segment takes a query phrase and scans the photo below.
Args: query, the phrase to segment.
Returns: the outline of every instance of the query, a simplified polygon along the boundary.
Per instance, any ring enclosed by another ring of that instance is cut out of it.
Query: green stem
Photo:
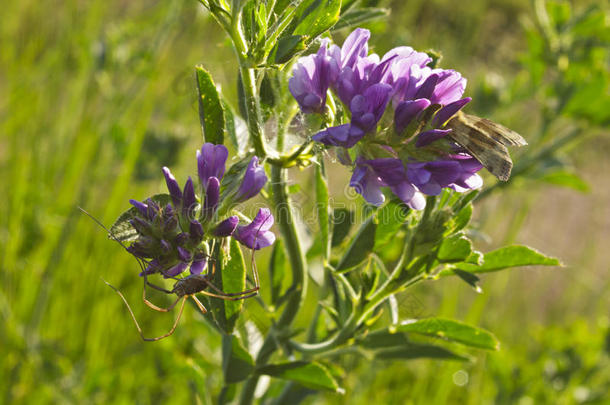
[[[245,99],[248,131],[254,147],[256,154],[260,159],[264,159],[267,155],[262,126],[262,117],[259,103],[257,95],[258,93],[256,86],[255,73],[254,69],[246,67],[246,64],[244,60],[240,58],[240,73],[242,81]]]
[[[272,166],[271,170],[273,195],[277,222],[289,257],[292,273],[292,283],[290,296],[279,319],[270,329],[256,359],[257,366],[263,365],[267,363],[277,348],[276,337],[284,332],[293,322],[304,300],[307,289],[307,273],[305,256],[301,248],[291,204],[286,187],[286,170],[280,167]],[[240,405],[246,405],[252,404],[259,376],[252,376],[244,383],[240,399]]]

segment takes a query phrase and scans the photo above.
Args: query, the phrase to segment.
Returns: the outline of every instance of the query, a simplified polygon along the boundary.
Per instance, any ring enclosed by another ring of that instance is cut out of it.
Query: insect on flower
[[[103,281],[117,293],[124,302],[143,341],[156,341],[166,338],[173,334],[181,318],[186,300],[191,297],[203,315],[208,311],[195,294],[202,294],[210,297],[234,301],[250,298],[257,295],[260,288],[258,272],[254,258],[254,247],[252,250],[251,263],[254,287],[240,292],[230,293],[225,292],[213,284],[216,267],[215,261],[209,257],[211,271],[201,274],[191,274],[185,277],[169,276],[164,272],[168,269],[157,268],[149,261],[134,255],[142,271],[143,283],[142,300],[147,306],[156,311],[163,312],[171,312],[179,302],[180,304],[179,312],[170,330],[163,335],[151,338],[145,336],[127,300],[120,290],[104,280]],[[157,306],[147,298],[146,290],[148,286],[169,295],[175,294],[178,298],[166,308]],[[159,286],[150,282],[147,276],[151,271],[151,265],[154,271],[176,281],[171,290]],[[79,207],[82,212],[88,216],[107,232],[111,238],[120,244],[129,253],[128,247],[97,219],[85,210]],[[264,223],[258,227],[263,227]]]
[[[447,126],[453,130],[448,136],[464,148],[473,156],[491,173],[501,180],[506,182],[509,178],[513,164],[506,146],[523,146],[528,144],[523,137],[517,133],[501,125],[489,120],[472,115],[466,114],[460,111],[448,122]]]

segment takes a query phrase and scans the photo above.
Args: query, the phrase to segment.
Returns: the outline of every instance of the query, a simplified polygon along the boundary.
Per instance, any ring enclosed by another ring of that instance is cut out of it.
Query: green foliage
[[[222,365],[225,384],[233,384],[245,380],[254,370],[254,362],[253,358],[234,335],[223,335],[222,340]]]
[[[576,143],[606,129],[608,121],[608,10],[602,3],[585,7],[576,2],[541,2],[533,14],[525,1],[508,1],[489,6],[485,0],[458,9],[452,2],[393,2],[391,16],[377,1],[338,2],[203,1],[209,12],[200,14],[195,3],[168,2],[152,6],[93,1],[85,7],[70,0],[61,9],[44,3],[12,2],[5,7],[10,19],[0,26],[0,95],[0,169],[4,199],[0,205],[0,319],[0,344],[7,352],[0,364],[1,396],[6,403],[198,403],[235,402],[254,376],[267,375],[273,377],[263,400],[296,403],[317,390],[329,393],[321,403],[557,403],[606,402],[609,383],[607,309],[599,276],[586,271],[588,262],[604,252],[592,243],[570,272],[569,289],[559,290],[564,272],[545,273],[542,283],[528,275],[524,282],[478,277],[482,273],[530,265],[556,266],[560,262],[523,245],[498,248],[499,232],[490,231],[489,218],[507,217],[515,207],[498,208],[489,216],[486,190],[472,208],[474,195],[445,194],[428,202],[430,210],[419,214],[392,200],[382,207],[320,205],[317,218],[329,217],[320,234],[299,228],[297,243],[313,237],[312,254],[307,256],[309,270],[320,267],[320,284],[299,285],[308,295],[302,302],[294,282],[294,247],[282,237],[270,251],[269,276],[261,275],[261,297],[245,301],[206,300],[206,307],[216,315],[224,333],[200,316],[195,306],[187,306],[174,336],[157,344],[141,344],[121,302],[99,281],[100,275],[122,289],[148,336],[164,333],[175,315],[152,312],[141,301],[142,286],[133,259],[119,248],[103,242],[97,228],[73,209],[78,204],[109,224],[126,206],[128,198],[154,194],[162,183],[145,174],[173,162],[201,145],[194,111],[199,106],[205,141],[230,143],[242,158],[250,151],[240,116],[247,119],[245,92],[240,104],[233,80],[238,63],[256,72],[254,85],[272,83],[269,72],[277,70],[278,86],[262,96],[283,88],[294,57],[313,47],[320,36],[365,23],[387,39],[373,44],[380,54],[396,44],[437,48],[469,78],[469,91],[476,95],[483,86],[471,70],[500,59],[506,83],[486,87],[488,98],[475,97],[472,109],[513,121],[532,145],[515,160],[514,181],[492,189],[510,188],[519,202],[536,197],[533,183],[551,184],[594,193],[605,187],[584,176],[567,155]],[[261,99],[270,160],[287,153],[275,141],[289,127],[296,110],[293,100],[272,97]],[[247,266],[238,245],[233,241],[217,254],[215,285],[227,292],[244,290]],[[316,170],[290,171],[289,180],[302,184],[294,199],[315,183],[317,202],[341,197]],[[243,48],[235,53],[218,36],[217,22],[226,30],[232,12],[240,16],[239,31],[245,32]],[[406,289],[424,302],[422,313],[405,313],[397,292]],[[135,234],[126,220],[135,214],[132,207],[111,229],[121,241],[130,241]],[[185,143],[178,154],[164,153],[175,147],[150,141],[151,131]],[[457,277],[434,283],[434,279],[452,274],[476,288],[484,281],[486,295],[460,289]],[[500,352],[479,352],[471,348],[495,349],[497,342],[489,332],[451,319],[488,326],[503,342]],[[514,54],[523,50],[517,22],[529,18],[526,48],[520,60]],[[149,288],[149,300],[166,307],[172,297]],[[559,233],[574,241],[576,233],[557,228],[544,239],[552,247]],[[197,69],[197,90],[193,84],[191,66],[202,61],[210,71]],[[465,388],[454,382],[456,372],[467,372],[470,378]],[[430,313],[442,315],[439,328],[429,324]],[[374,21],[386,15],[393,20],[388,26]],[[288,319],[285,309],[298,308],[298,315]],[[595,151],[602,157],[606,145],[599,141]],[[269,255],[261,251],[255,259],[264,264]],[[486,35],[482,27],[495,27],[497,35]],[[343,398],[336,395],[338,384],[347,389]],[[487,232],[494,236],[494,245],[481,236]],[[398,210],[397,221],[382,220]],[[166,205],[167,194],[152,197]],[[590,168],[598,162],[582,154]],[[302,151],[304,163],[314,152]],[[590,322],[570,322],[576,315]],[[535,302],[528,290],[543,298]],[[312,182],[300,181],[313,173]]]
[[[226,293],[238,293],[246,290],[246,267],[239,243],[234,239],[230,237],[228,253],[225,249],[218,247],[213,257],[213,262],[208,265],[215,267],[214,274],[214,285],[222,291]],[[227,300],[219,298],[210,297],[209,300],[213,316],[215,321],[222,331],[228,334],[232,333],[239,317],[243,306],[243,300]],[[212,290],[211,293],[217,293]]]
[[[481,264],[474,264],[466,262],[455,265],[455,268],[473,273],[483,273],[496,271],[514,267],[532,266],[536,265],[543,266],[560,266],[561,262],[558,259],[547,256],[533,249],[526,246],[507,246],[484,254]]]
[[[323,389],[337,392],[341,390],[326,368],[319,363],[315,362],[296,361],[292,362],[279,364],[271,364],[257,368],[256,373],[264,375],[268,375],[277,378],[293,381],[310,388],[317,389]]]
[[[424,319],[411,321],[403,323],[394,329],[399,332],[416,333],[457,342],[469,346],[490,350],[499,350],[499,343],[493,334],[482,329],[449,319],[435,318],[426,318]]]
[[[201,65],[195,68],[198,95],[199,113],[204,141],[216,144],[222,144],[224,141],[225,125],[225,116],[221,100],[215,85],[209,72],[205,70]]]
[[[353,238],[343,256],[339,261],[336,267],[336,271],[343,271],[348,270],[358,265],[364,261],[373,250],[375,242],[375,235],[377,226],[373,218],[371,216],[365,223]]]

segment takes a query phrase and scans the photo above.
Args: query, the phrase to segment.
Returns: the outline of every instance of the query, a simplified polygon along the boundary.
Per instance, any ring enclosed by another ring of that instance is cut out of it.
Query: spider
[[[146,268],[151,262],[134,255],[142,271],[144,281],[142,295],[143,302],[153,310],[161,312],[171,312],[180,301],[180,306],[178,314],[171,329],[163,335],[152,338],[146,338],[127,300],[118,288],[103,280],[111,288],[120,296],[126,306],[143,341],[157,341],[172,336],[181,318],[186,300],[191,297],[194,301],[203,315],[209,312],[196,296],[197,293],[216,298],[234,301],[245,299],[256,296],[260,288],[258,273],[254,259],[254,249],[252,249],[251,264],[254,282],[254,287],[237,293],[228,293],[224,292],[212,283],[216,268],[214,260],[210,260],[211,271],[204,274],[192,274],[183,278],[167,277],[176,280],[171,291],[148,281]],[[146,285],[166,294],[177,294],[176,300],[166,308],[160,307],[148,300],[146,293]],[[88,216],[101,227],[117,242],[127,251],[127,246],[121,241],[106,227],[98,220],[85,210],[79,207],[82,212]],[[164,269],[158,269],[161,274],[165,275]],[[208,288],[214,292],[206,291]]]

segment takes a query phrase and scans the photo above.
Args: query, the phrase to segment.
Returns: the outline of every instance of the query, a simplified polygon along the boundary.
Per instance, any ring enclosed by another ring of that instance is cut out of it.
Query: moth
[[[447,127],[453,129],[447,136],[463,147],[474,157],[491,173],[501,180],[506,182],[509,178],[513,164],[508,151],[507,146],[523,146],[528,144],[523,137],[514,131],[490,120],[471,115],[465,114],[460,111],[447,123]]]

